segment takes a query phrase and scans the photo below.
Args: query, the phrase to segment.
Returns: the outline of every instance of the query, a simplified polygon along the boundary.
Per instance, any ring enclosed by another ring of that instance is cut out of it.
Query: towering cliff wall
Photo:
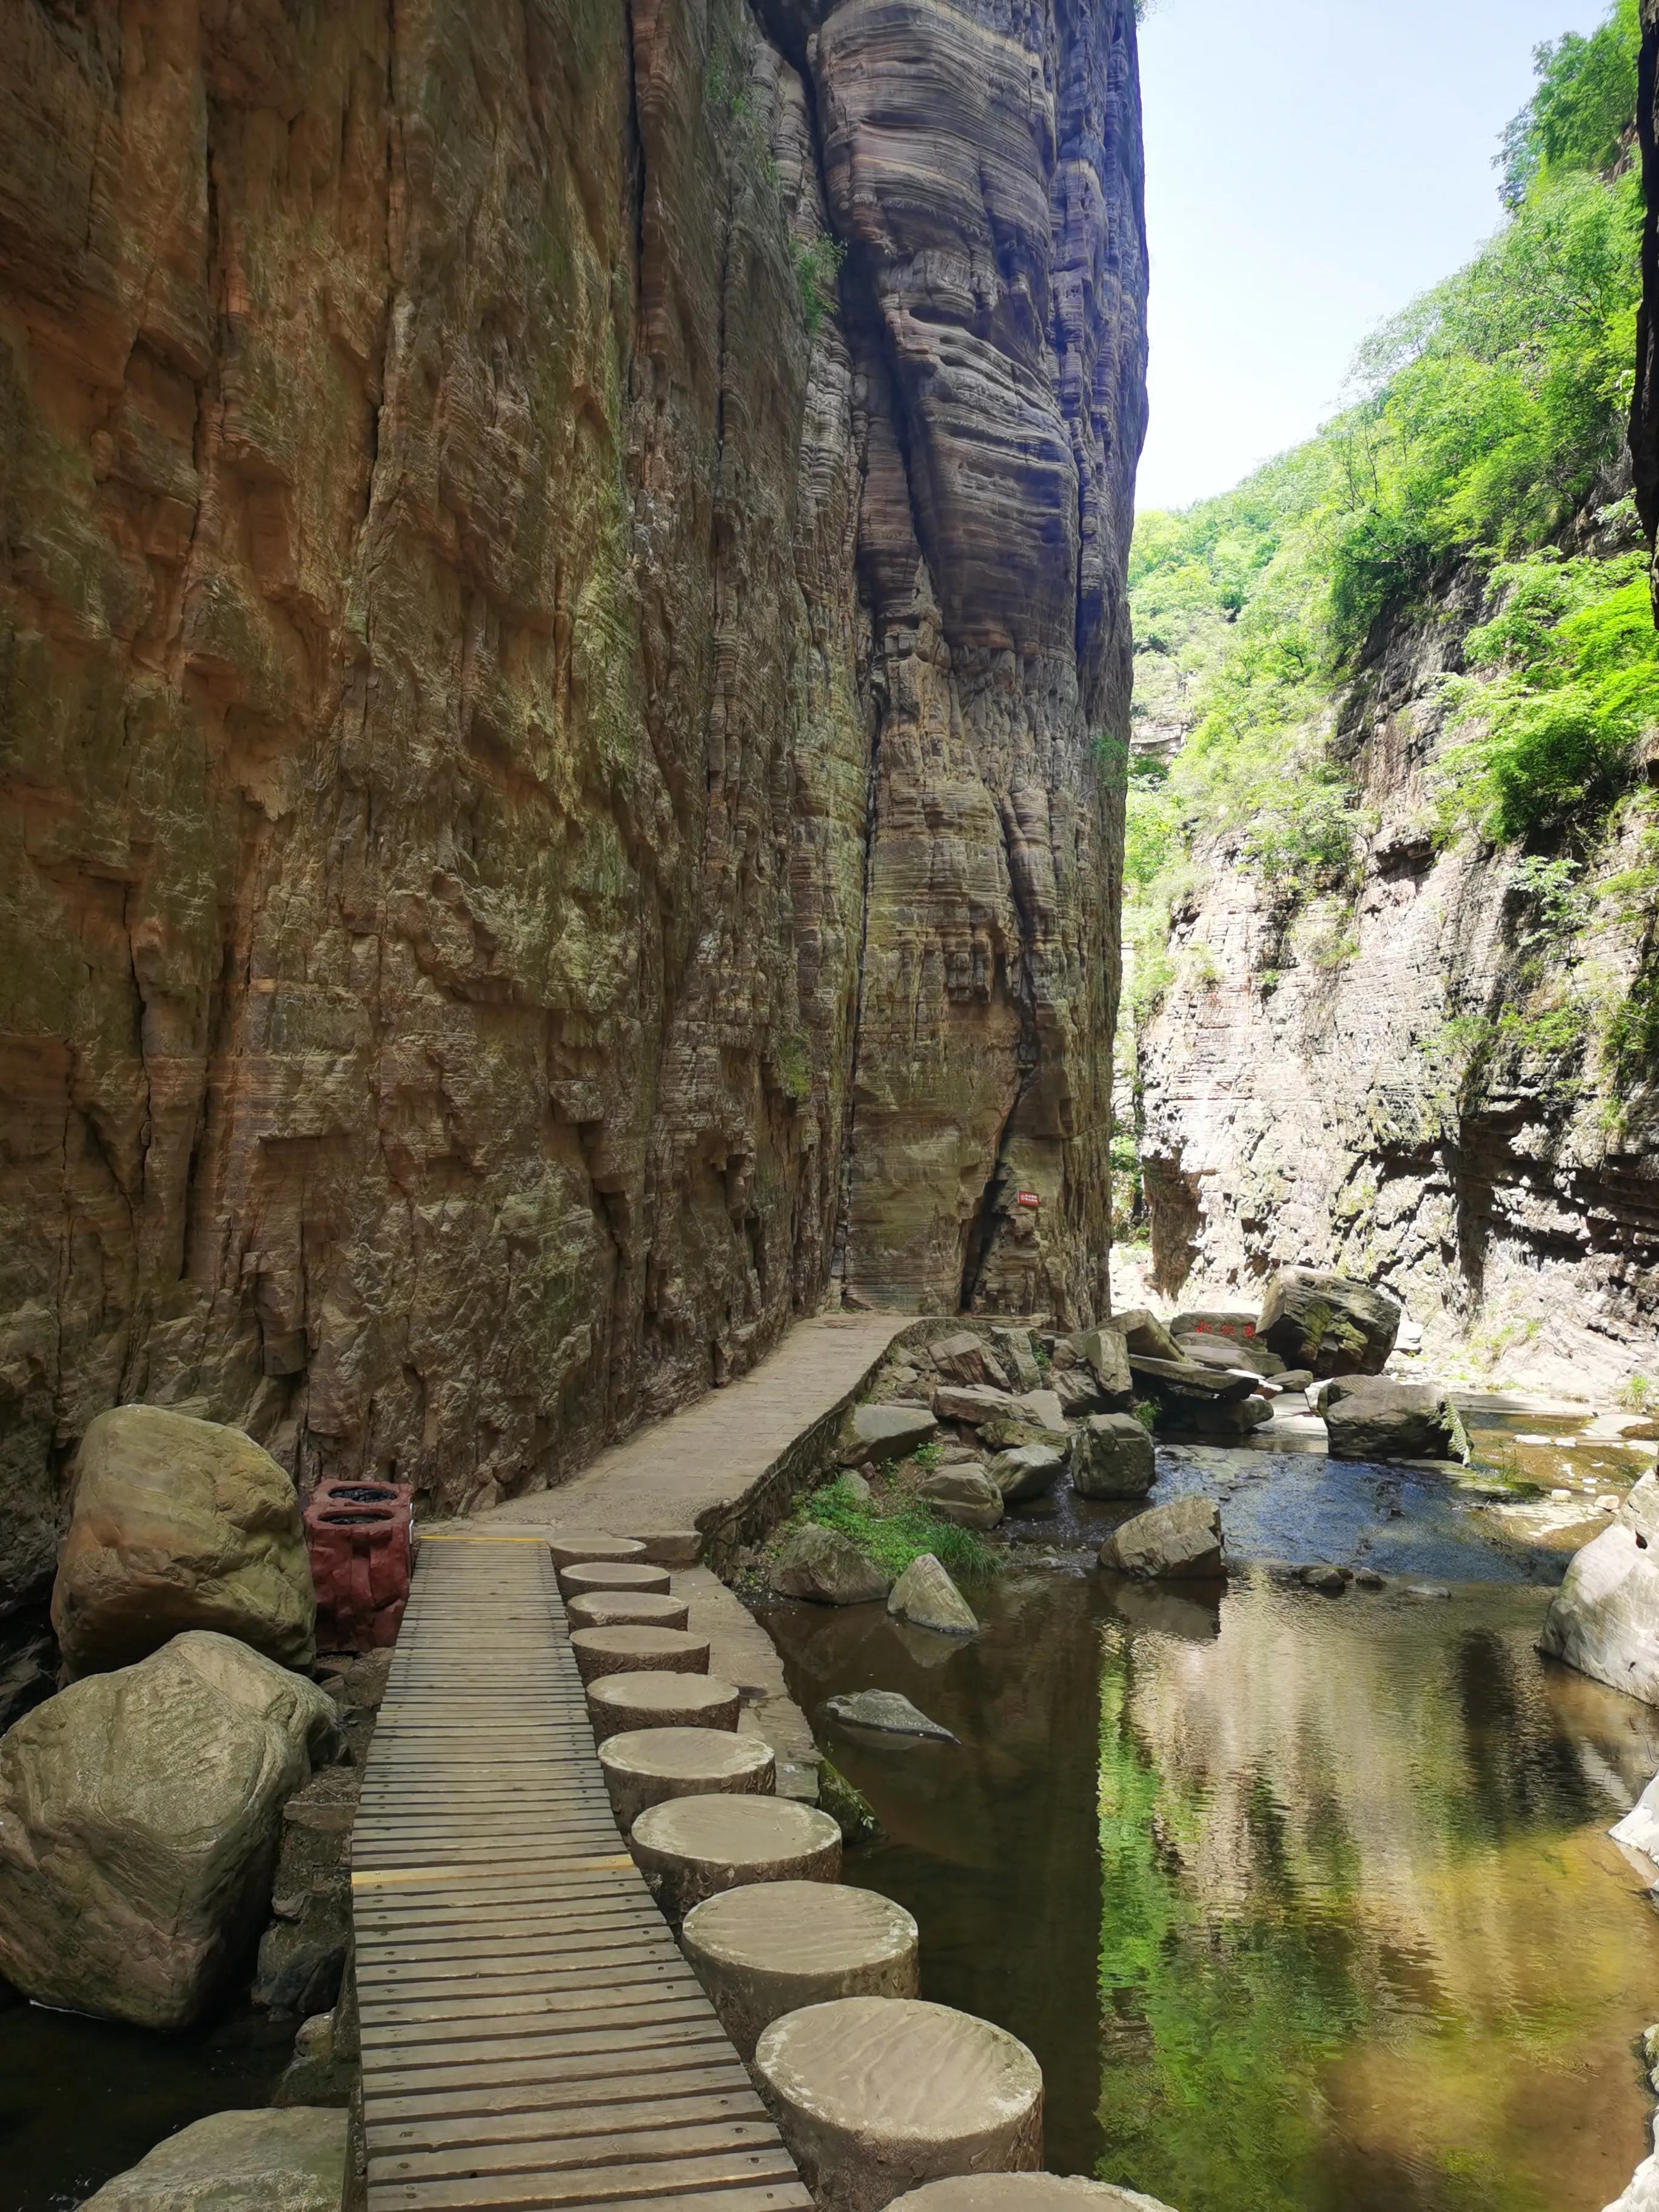
[[[1131,0],[1006,9],[997,0],[771,0],[760,23],[730,0],[17,0],[0,54],[0,1593],[26,1590],[50,1562],[67,1457],[100,1407],[143,1396],[246,1425],[296,1473],[394,1471],[450,1509],[555,1479],[608,1434],[740,1368],[825,1295],[946,1310],[971,1301],[1089,1315],[1101,1302],[1119,808],[1093,740],[1126,726],[1128,648],[1121,578],[1142,405],[1144,252]]]

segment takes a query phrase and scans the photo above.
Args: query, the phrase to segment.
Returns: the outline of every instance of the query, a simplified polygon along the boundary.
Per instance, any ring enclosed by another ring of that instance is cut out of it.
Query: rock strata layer
[[[1122,575],[1143,404],[1145,262],[1133,8],[818,0],[594,9],[569,0],[348,0],[330,8],[15,0],[0,60],[0,1599],[45,1584],[62,1523],[64,1468],[100,1411],[142,1399],[241,1426],[295,1478],[397,1473],[428,1510],[469,1510],[557,1479],[608,1437],[741,1370],[826,1294],[908,1310],[1043,1311],[1082,1326],[1103,1310],[1127,630]]]

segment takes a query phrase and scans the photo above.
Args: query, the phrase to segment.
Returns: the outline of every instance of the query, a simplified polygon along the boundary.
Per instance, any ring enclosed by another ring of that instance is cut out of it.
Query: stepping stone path
[[[741,1705],[741,1693],[736,1686],[709,1676],[659,1671],[636,1671],[607,1674],[592,1682],[587,1692],[587,1707],[597,1739],[602,1741],[614,1734],[665,1727],[696,1727],[736,1730]]]
[[[1036,2062],[1024,2045],[993,2024],[948,2008],[916,2000],[860,1996],[805,2008],[772,2023],[759,2038],[751,2072],[820,2212],[880,2212],[896,2196],[921,2182],[957,2174],[1031,2172],[1042,2166],[1042,2081]]]
[[[557,1532],[549,1538],[549,1548],[556,1569],[586,1564],[628,1562],[646,1563],[646,1545],[637,1539],[613,1536],[599,1533],[586,1534]]]
[[[914,1917],[899,1905],[872,1891],[796,1881],[738,1887],[708,1899],[688,1915],[681,1932],[683,1947],[740,2056],[750,2059],[760,2035],[775,2020],[802,2008],[852,1996],[913,1999],[919,1992],[918,1931]]]
[[[558,1571],[560,1590],[566,1598],[589,1593],[670,1594],[671,1578],[668,1570],[632,1561],[576,1564]]]
[[[627,1625],[578,1630],[570,1637],[581,1678],[588,1685],[605,1676],[630,1672],[661,1671],[688,1674],[706,1674],[710,1654],[709,1640],[681,1629]]]
[[[775,1759],[769,1746],[758,1737],[701,1727],[666,1727],[613,1734],[600,1745],[599,1755],[617,1825],[624,1835],[629,1834],[637,1818],[650,1807],[676,1797],[720,1794],[771,1795],[775,1784]]]
[[[683,1599],[648,1592],[638,1593],[592,1593],[571,1599],[566,1612],[574,1630],[634,1625],[684,1630],[689,1625],[690,1604]]]
[[[635,1821],[631,1841],[634,1858],[670,1919],[678,1921],[705,1899],[745,1884],[767,1881],[836,1882],[842,1869],[842,1838],[838,1825],[825,1813],[793,1802],[763,1796],[708,1796],[673,1799],[647,1809]]]
[[[1046,2172],[975,2174],[929,2183],[894,2200],[890,2212],[1170,2212],[1170,2208],[1147,2196],[1079,2177],[1065,2177]]]

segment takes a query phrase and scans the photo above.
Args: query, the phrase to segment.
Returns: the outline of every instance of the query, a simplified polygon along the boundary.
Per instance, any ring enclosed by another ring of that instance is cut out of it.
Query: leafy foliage
[[[1316,437],[1217,500],[1138,519],[1129,574],[1138,641],[1136,718],[1142,743],[1171,723],[1185,739],[1169,761],[1136,757],[1128,778],[1126,879],[1135,1011],[1144,1016],[1175,974],[1169,927],[1199,880],[1198,854],[1218,843],[1254,870],[1285,915],[1316,896],[1340,903],[1352,888],[1364,814],[1332,736],[1335,696],[1383,617],[1410,609],[1457,562],[1490,566],[1495,611],[1476,636],[1452,706],[1457,721],[1442,797],[1447,827],[1472,823],[1501,842],[1595,817],[1617,793],[1633,738],[1659,717],[1659,659],[1637,563],[1560,559],[1553,545],[1620,454],[1631,392],[1638,289],[1639,185],[1622,155],[1636,101],[1634,0],[1616,0],[1601,29],[1538,49],[1538,91],[1504,141],[1507,222],[1474,260],[1377,332],[1356,362],[1357,400]]]
[[[997,1552],[977,1534],[939,1519],[915,1496],[902,1495],[890,1504],[861,1503],[850,1491],[843,1477],[811,1493],[796,1509],[789,1524],[794,1528],[808,1522],[835,1529],[851,1539],[880,1569],[895,1579],[916,1559],[930,1552],[954,1576],[972,1577],[994,1573],[1002,1565]]]

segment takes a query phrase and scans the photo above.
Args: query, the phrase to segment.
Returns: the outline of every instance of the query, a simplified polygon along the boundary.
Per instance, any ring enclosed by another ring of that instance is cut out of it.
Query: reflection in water
[[[1030,2042],[1046,2071],[1049,2164],[1129,2184],[1194,2212],[1601,2212],[1644,2153],[1646,2108],[1632,2045],[1659,2008],[1659,1920],[1602,1830],[1659,1766],[1659,1716],[1539,1661],[1532,1650],[1546,1595],[1516,1584],[1458,1585],[1449,1601],[1422,1603],[1398,1591],[1327,1600],[1252,1571],[1223,1599],[1108,1588],[1098,1577],[1017,1575],[975,1596],[985,1632],[945,1659],[910,1650],[879,1611],[777,1607],[769,1619],[803,1704],[872,1685],[901,1689],[963,1738],[963,1748],[829,1744],[889,1828],[889,1842],[849,1856],[847,1876],[899,1898],[921,1923],[925,1993],[994,2018]]]

